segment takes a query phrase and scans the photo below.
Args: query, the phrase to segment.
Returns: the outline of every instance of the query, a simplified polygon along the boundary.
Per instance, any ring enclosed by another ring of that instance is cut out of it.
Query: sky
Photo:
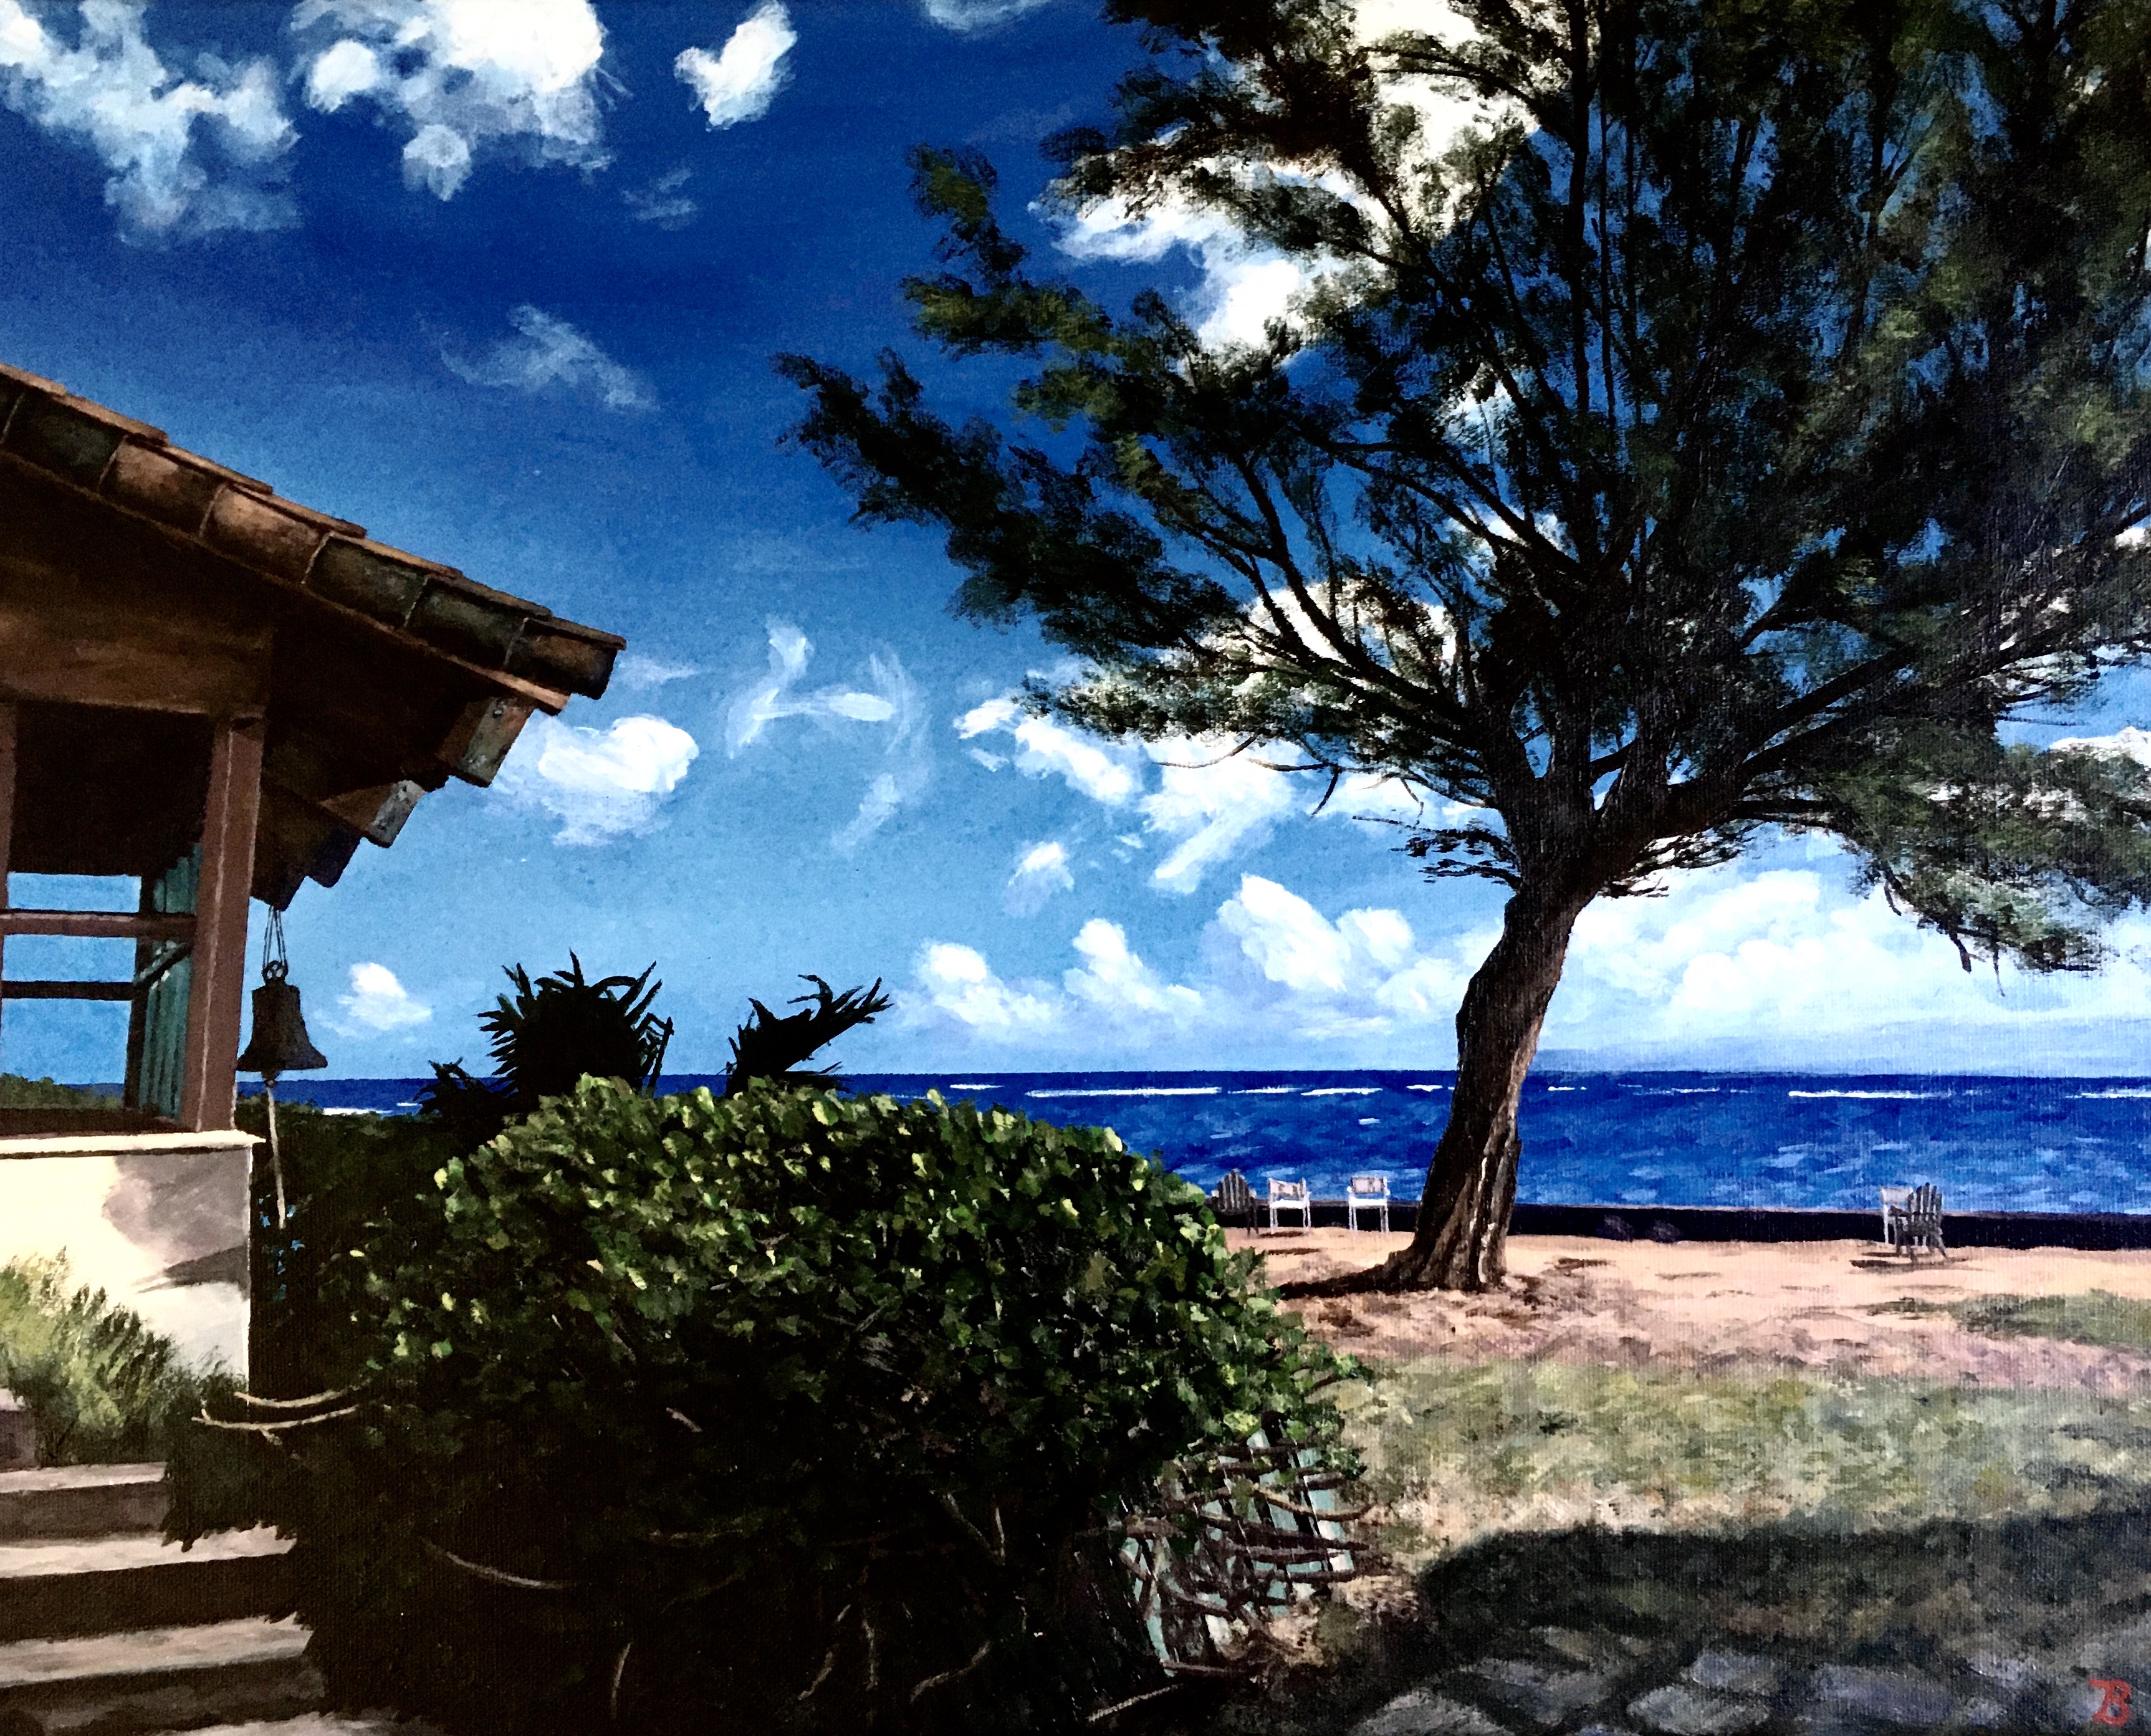
[[[853,1070],[1447,1066],[1461,989],[1499,928],[1496,888],[1425,879],[1397,848],[1408,807],[1379,787],[1349,787],[1318,814],[1321,786],[1201,742],[1107,742],[1020,713],[1010,696],[1060,656],[1027,630],[982,630],[949,613],[957,574],[924,531],[855,528],[842,490],[783,437],[803,407],[770,359],[793,351],[861,371],[894,345],[951,405],[992,413],[1005,375],[942,367],[907,331],[900,281],[933,266],[934,230],[911,205],[905,153],[922,142],[983,149],[998,166],[1009,226],[1054,270],[1115,303],[1159,286],[1217,340],[1257,334],[1291,291],[1293,271],[1189,213],[1058,215],[1040,205],[1045,134],[1100,119],[1141,45],[1086,0],[767,0],[756,6],[595,0],[0,0],[0,357],[168,430],[172,438],[409,549],[628,640],[609,692],[531,725],[493,786],[430,795],[392,851],[362,846],[337,888],[304,887],[286,917],[293,976],[337,1076],[413,1076],[433,1060],[483,1058],[476,1023],[509,964],[659,974],[677,1070],[716,1070],[749,996],[781,1001],[812,971],[840,985],[883,979],[896,1008],[838,1051]],[[1832,848],[1780,838],[1739,863],[1585,913],[1544,1039],[1553,1065],[2140,1073],[2151,1031],[2151,921],[2124,919],[2099,975],[2056,980],[1961,971],[1954,950],[1861,893]],[[16,1002],[0,1026],[0,1065],[65,1079],[115,1079],[124,1015],[99,1005]],[[15,942],[11,973],[107,975],[97,942]],[[2108,732],[2139,719],[2124,688],[2044,734]]]

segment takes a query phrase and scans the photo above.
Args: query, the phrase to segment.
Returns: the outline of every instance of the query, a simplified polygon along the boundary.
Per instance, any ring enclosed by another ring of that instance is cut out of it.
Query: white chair
[[[1268,1182],[1268,1206],[1270,1229],[1274,1232],[1278,1227],[1280,1212],[1297,1212],[1301,1216],[1302,1227],[1311,1229],[1311,1203],[1308,1183],[1303,1180],[1288,1182],[1271,1178]]]
[[[1389,1232],[1390,1195],[1389,1180],[1386,1175],[1363,1174],[1349,1177],[1347,1198],[1348,1227],[1355,1230],[1361,1227],[1360,1215],[1364,1210],[1379,1212],[1378,1229],[1382,1232]]]
[[[1895,1252],[1896,1246],[1896,1220],[1911,1198],[1912,1190],[1908,1187],[1880,1187],[1879,1190],[1882,1223],[1882,1241],[1885,1247]]]

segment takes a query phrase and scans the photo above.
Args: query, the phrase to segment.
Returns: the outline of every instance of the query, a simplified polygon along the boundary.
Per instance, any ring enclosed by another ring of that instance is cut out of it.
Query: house
[[[453,779],[488,783],[530,714],[603,693],[623,640],[369,539],[360,526],[281,499],[267,485],[170,444],[162,432],[0,365],[0,1002],[104,1000],[127,1005],[123,1099],[117,1108],[0,1111],[0,1259],[67,1250],[75,1280],[102,1286],[193,1350],[245,1369],[247,1202],[253,1141],[234,1130],[235,1083],[246,992],[249,900],[284,909],[306,880],[332,887],[361,844],[392,846],[424,795]],[[22,971],[20,936],[132,943],[132,969],[89,981]],[[10,876],[85,877],[80,897],[45,893],[43,905],[102,903],[124,908],[23,908],[8,896]]]

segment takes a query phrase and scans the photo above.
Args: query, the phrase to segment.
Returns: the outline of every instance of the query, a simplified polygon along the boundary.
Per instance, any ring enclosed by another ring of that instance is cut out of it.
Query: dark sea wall
[[[1880,1246],[1880,1212],[1519,1203],[1513,1210],[1512,1233],[1708,1242],[1799,1242],[1870,1240]],[[1948,1212],[1945,1217],[1945,1238],[1950,1247],[2021,1248],[2052,1247],[2096,1250],[2151,1248],[2151,1214]],[[1344,1202],[1336,1199],[1314,1201],[1312,1217],[1316,1227],[1345,1227]],[[1407,1232],[1416,1224],[1417,1202],[1395,1201],[1389,1208],[1391,1229]],[[1375,1227],[1373,1213],[1361,1212],[1361,1227]]]

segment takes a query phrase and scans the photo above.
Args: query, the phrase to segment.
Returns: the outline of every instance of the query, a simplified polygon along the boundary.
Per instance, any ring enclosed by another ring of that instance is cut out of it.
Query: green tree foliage
[[[737,1030],[731,1043],[731,1060],[726,1071],[727,1095],[761,1079],[798,1083],[833,1083],[834,1076],[827,1070],[803,1070],[801,1064],[844,1032],[869,1021],[892,1005],[878,979],[869,989],[854,987],[836,994],[823,979],[810,974],[802,979],[815,984],[816,993],[795,998],[791,1004],[807,1009],[797,1014],[777,1015],[757,1000],[751,1000],[752,1017]]]
[[[639,975],[586,979],[578,957],[571,952],[569,969],[532,979],[523,965],[504,968],[515,994],[499,997],[494,1008],[479,1017],[480,1028],[490,1037],[494,1077],[478,1079],[457,1062],[433,1063],[434,1081],[421,1092],[422,1111],[448,1126],[468,1146],[484,1142],[515,1116],[529,1114],[546,1097],[567,1094],[584,1076],[621,1079],[639,1090],[655,1081],[674,1029],[651,1010],[661,984],[650,983],[655,964]]]
[[[749,1732],[1072,1729],[1147,1667],[1127,1620],[1110,1526],[1176,1457],[1281,1419],[1323,1430],[1334,1421],[1311,1390],[1329,1361],[1253,1284],[1192,1188],[1101,1130],[1061,1129],[1000,1111],[770,1084],[657,1099],[590,1078],[478,1151],[443,1163],[422,1237],[390,1222],[366,1227],[339,1263],[368,1335],[360,1391],[318,1401],[356,1414],[314,1425],[284,1412],[281,1492],[320,1659],[340,1698],[431,1712],[468,1729],[588,1729],[615,1711],[629,1728]]]
[[[946,227],[943,273],[908,286],[920,332],[954,357],[1016,358],[1021,436],[940,416],[897,356],[873,386],[809,358],[779,361],[812,401],[797,436],[852,489],[863,519],[936,525],[964,575],[958,608],[984,621],[1028,616],[1087,666],[1033,702],[1105,732],[1205,735],[1329,777],[1372,774],[1464,817],[1415,828],[1409,846],[1432,876],[1482,875],[1510,890],[1503,932],[1459,1009],[1457,1084],[1413,1245],[1370,1283],[1498,1283],[1519,1147],[1515,1107],[1577,914],[1595,898],[1652,891],[1668,873],[1728,860],[1770,828],[1834,836],[1901,907],[1976,956],[2052,970],[2093,967],[2101,920],[2151,889],[2151,781],[2129,760],[2005,746],[2006,725],[2081,700],[2100,674],[2151,650],[2151,422],[2144,416],[2151,334],[2151,8],[2123,0],[1459,0],[1460,40],[1406,28],[1368,42],[1345,0],[1111,0],[1108,16],[1142,25],[1156,58],[1120,87],[1116,128],[1063,137],[1060,204],[1219,213],[1311,285],[1261,345],[1207,344],[1156,294],[1121,316],[1035,272],[993,215],[991,170],[970,154],[919,154],[919,200]],[[1480,121],[1436,142],[1415,98],[1478,104]]]

